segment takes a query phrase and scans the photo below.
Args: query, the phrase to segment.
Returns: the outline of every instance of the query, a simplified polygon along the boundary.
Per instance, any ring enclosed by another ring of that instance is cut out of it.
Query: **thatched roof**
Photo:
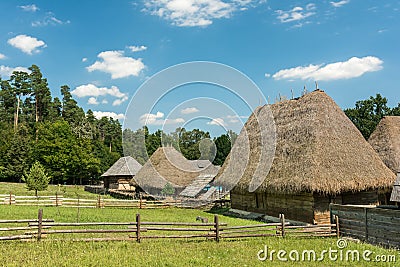
[[[375,130],[371,135],[368,141],[373,148],[374,148],[381,158],[386,165],[396,174],[400,169],[400,116],[385,116],[380,122],[377,126]]]
[[[105,173],[100,176],[104,177],[108,177],[125,176],[130,177],[135,176],[137,172],[141,169],[142,165],[139,163],[133,158],[129,156],[125,156],[127,157],[122,157],[113,164]]]
[[[400,171],[397,175],[396,181],[395,181],[391,195],[390,200],[391,201],[396,202],[400,202]]]
[[[189,161],[179,152],[174,147],[159,147],[153,154],[134,178],[134,179],[143,189],[149,193],[154,194],[160,193],[166,184],[170,183],[173,187],[183,189],[194,181],[201,173],[210,173],[215,176],[219,169],[209,161],[199,160],[201,161]],[[160,192],[154,192],[154,190],[158,191]]]
[[[315,192],[331,194],[335,194],[345,191],[359,191],[374,188],[390,187],[395,179],[395,175],[387,168],[373,149],[365,140],[358,130],[331,98],[322,91],[318,90],[299,98],[257,108],[247,121],[217,177],[214,182],[228,188],[235,186],[234,190],[262,192],[266,191],[292,194],[302,192]],[[239,162],[245,162],[243,171],[237,168]]]

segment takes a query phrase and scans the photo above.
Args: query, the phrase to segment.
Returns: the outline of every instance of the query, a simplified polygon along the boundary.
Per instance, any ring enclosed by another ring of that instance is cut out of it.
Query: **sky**
[[[341,108],[353,107],[357,100],[366,99],[379,93],[388,98],[390,107],[400,102],[398,77],[400,69],[400,0],[345,0],[323,1],[251,0],[150,0],[136,1],[120,0],[28,1],[2,0],[0,5],[0,74],[2,79],[8,79],[13,70],[25,70],[33,64],[37,64],[47,79],[53,96],[60,96],[60,86],[67,84],[80,107],[93,110],[96,116],[111,116],[121,121],[125,127],[136,129],[145,124],[153,131],[159,128],[171,131],[178,127],[203,129],[216,136],[230,129],[238,132],[256,106],[282,99],[300,96],[304,90],[311,91],[318,87],[332,97]]]

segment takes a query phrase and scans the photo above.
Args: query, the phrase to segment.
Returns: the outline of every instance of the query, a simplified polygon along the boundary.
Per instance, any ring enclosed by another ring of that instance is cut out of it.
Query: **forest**
[[[199,129],[187,130],[183,128],[177,128],[173,133],[166,133],[161,130],[150,133],[147,127],[135,130],[127,129],[122,130],[121,122],[110,117],[96,118],[90,109],[85,112],[73,98],[67,84],[60,87],[61,98],[53,97],[46,78],[44,78],[38,66],[32,65],[29,69],[30,73],[16,71],[6,80],[0,78],[0,142],[0,181],[21,182],[31,166],[37,161],[43,166],[50,178],[50,182],[54,184],[94,184],[98,182],[101,174],[105,172],[117,159],[125,154],[133,157],[142,164],[162,145],[174,146],[188,159],[211,159],[215,165],[222,165],[238,135],[234,132],[230,131],[212,139],[209,133]],[[345,113],[367,139],[383,116],[390,115],[400,115],[400,104],[395,108],[388,107],[388,100],[379,94],[366,100],[357,101],[354,108],[344,109]]]
[[[20,182],[35,162],[39,162],[45,169],[53,184],[92,184],[98,182],[101,174],[105,172],[119,157],[123,156],[125,146],[125,155],[131,155],[143,164],[161,144],[167,142],[178,149],[189,159],[197,159],[203,157],[214,158],[214,164],[221,165],[230,151],[231,145],[231,139],[236,137],[236,133],[230,132],[213,139],[217,148],[212,147],[211,138],[209,144],[202,145],[209,151],[201,153],[199,149],[200,140],[211,137],[209,133],[196,129],[190,131],[179,127],[175,132],[167,134],[160,130],[150,134],[146,126],[135,131],[128,129],[123,130],[120,122],[109,117],[96,118],[90,109],[85,112],[72,97],[70,89],[67,85],[61,86],[60,91],[62,98],[53,97],[46,78],[44,78],[38,66],[32,65],[29,69],[30,73],[16,71],[6,80],[0,78],[0,146],[0,181]],[[145,142],[145,150],[138,145],[138,141]],[[216,153],[215,159],[212,153]]]

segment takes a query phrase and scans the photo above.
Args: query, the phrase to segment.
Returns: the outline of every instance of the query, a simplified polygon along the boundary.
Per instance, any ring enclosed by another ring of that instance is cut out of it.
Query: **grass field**
[[[214,241],[202,239],[194,240],[172,240],[168,239],[158,240],[143,240],[140,244],[133,241],[103,242],[87,242],[55,241],[45,240],[41,242],[32,242],[12,241],[2,242],[0,248],[1,266],[231,266],[389,266],[396,266],[396,262],[388,263],[368,262],[361,260],[357,262],[342,260],[331,261],[327,254],[323,262],[295,262],[291,261],[283,262],[278,260],[275,253],[273,260],[259,261],[256,254],[267,246],[269,250],[284,250],[288,253],[292,250],[315,250],[318,255],[324,250],[331,248],[337,250],[337,238],[290,238],[266,237],[237,240],[223,240],[218,243]],[[213,214],[198,210],[173,208],[144,210],[132,209],[115,209],[111,208],[99,209],[81,209],[79,211],[79,221],[83,222],[102,221],[134,221],[135,214],[140,212],[143,221],[173,221],[194,222],[196,217],[200,215],[212,219]],[[0,206],[0,219],[18,219],[37,218],[38,207],[12,206]],[[43,207],[44,218],[51,218],[58,222],[76,222],[78,213],[77,208],[55,207]],[[395,255],[397,262],[400,262],[400,255],[395,250],[389,250],[366,244],[347,241],[348,245],[345,250],[356,250],[361,253],[366,250],[371,250],[373,253],[371,257],[378,255]],[[220,215],[220,221],[233,225],[255,224],[256,222],[228,217]]]
[[[55,195],[56,192],[64,197],[69,198],[78,198],[76,197],[87,199],[96,199],[98,195],[84,191],[84,186],[76,185],[49,185],[47,190],[38,192],[39,196]],[[12,183],[0,182],[0,194],[7,194],[11,193],[18,196],[34,196],[36,192],[32,191],[27,191],[25,183]],[[110,197],[106,195],[105,197]]]

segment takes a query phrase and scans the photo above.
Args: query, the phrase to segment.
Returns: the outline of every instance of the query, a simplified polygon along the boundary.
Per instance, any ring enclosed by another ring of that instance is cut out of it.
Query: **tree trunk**
[[[20,100],[20,95],[18,95],[17,100],[17,105],[16,112],[14,118],[14,132],[18,132],[17,131],[19,116]]]

